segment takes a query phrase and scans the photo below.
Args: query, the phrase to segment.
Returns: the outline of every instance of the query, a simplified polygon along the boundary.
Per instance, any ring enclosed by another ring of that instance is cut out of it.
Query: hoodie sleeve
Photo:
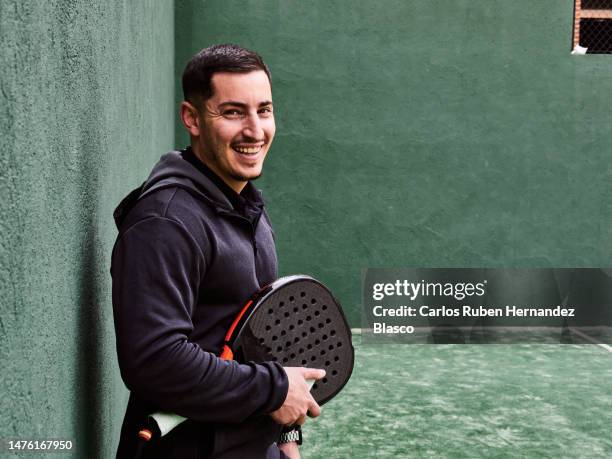
[[[196,302],[199,281],[206,269],[204,255],[194,239],[180,223],[164,217],[150,217],[137,223],[121,234],[115,245],[111,270],[113,279],[113,304],[119,364],[122,376],[128,388],[139,396],[157,405],[161,410],[174,412],[188,418],[205,422],[240,422],[250,416],[272,412],[280,407],[285,400],[288,388],[287,376],[279,364],[272,362],[260,364],[243,364],[222,360],[189,341],[193,326],[191,319]]]

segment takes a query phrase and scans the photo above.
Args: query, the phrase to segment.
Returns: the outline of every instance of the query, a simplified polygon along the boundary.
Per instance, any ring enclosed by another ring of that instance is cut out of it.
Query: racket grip
[[[177,426],[186,420],[186,418],[172,413],[158,412],[149,416],[150,420],[155,422],[159,430],[160,437],[162,437],[171,431]],[[315,382],[315,379],[305,379],[309,389],[313,389],[312,388]]]
[[[172,413],[158,412],[149,416],[150,420],[154,421],[157,425],[160,433],[161,438],[172,430],[177,426],[186,420],[186,418]]]

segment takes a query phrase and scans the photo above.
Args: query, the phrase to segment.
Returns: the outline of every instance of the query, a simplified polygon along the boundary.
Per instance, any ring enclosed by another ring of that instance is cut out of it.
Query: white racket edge
[[[163,412],[157,412],[149,416],[149,418],[154,420],[159,428],[160,434],[163,437],[177,426],[186,420],[187,418],[181,416],[176,414]]]
[[[160,431],[160,435],[163,437],[177,426],[186,420],[187,418],[171,413],[161,412],[157,412],[149,416],[151,418],[155,421]],[[315,382],[315,379],[306,379],[306,382],[308,385],[310,391]]]

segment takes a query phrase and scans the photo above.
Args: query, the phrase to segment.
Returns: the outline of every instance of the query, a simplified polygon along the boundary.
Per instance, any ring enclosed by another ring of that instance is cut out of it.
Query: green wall
[[[191,54],[212,43],[235,42],[260,52],[272,70],[278,133],[259,185],[263,189],[276,230],[281,272],[307,272],[327,282],[347,309],[353,325],[359,325],[360,284],[363,267],[494,267],[607,266],[612,264],[612,173],[610,157],[612,141],[612,59],[607,55],[570,56],[574,1],[438,0],[267,1],[246,3],[234,0],[190,1],[177,4],[175,29],[177,78]],[[177,126],[177,139],[186,142],[181,126]]]
[[[0,322],[2,378],[0,438],[68,438],[80,446],[79,457],[113,457],[127,395],[116,366],[108,268],[115,232],[110,213],[123,194],[143,180],[153,163],[166,150],[187,140],[174,118],[178,77],[190,55],[211,43],[234,42],[255,49],[265,57],[273,72],[278,134],[259,185],[265,192],[278,238],[281,273],[310,272],[329,284],[346,307],[353,325],[359,325],[361,269],[370,266],[608,266],[612,264],[612,172],[609,159],[612,142],[612,60],[607,56],[569,56],[573,1],[565,0],[472,2],[465,0],[395,1],[180,1],[134,2],[112,0],[93,7],[85,0],[37,2],[3,0],[0,4],[0,193],[1,230],[0,259]]]
[[[1,0],[0,5],[0,94],[1,196],[0,295],[2,308],[0,321],[2,378],[0,438],[63,438],[75,441],[79,451],[73,457],[113,457],[128,394],[119,376],[115,353],[109,276],[110,253],[115,235],[111,212],[123,194],[142,181],[158,157],[173,145],[174,128],[173,51],[173,2],[131,2],[114,0],[92,7],[88,1],[41,1]]]

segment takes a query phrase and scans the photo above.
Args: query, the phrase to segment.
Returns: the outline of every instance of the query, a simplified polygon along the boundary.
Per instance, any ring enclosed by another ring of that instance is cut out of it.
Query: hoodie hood
[[[139,187],[131,191],[118,205],[113,214],[116,225],[119,228],[127,215],[139,199],[157,190],[170,187],[179,187],[184,189],[200,199],[206,201],[219,212],[232,212],[233,208],[230,202],[220,189],[208,178],[182,157],[180,151],[171,151],[160,158],[146,181]]]

